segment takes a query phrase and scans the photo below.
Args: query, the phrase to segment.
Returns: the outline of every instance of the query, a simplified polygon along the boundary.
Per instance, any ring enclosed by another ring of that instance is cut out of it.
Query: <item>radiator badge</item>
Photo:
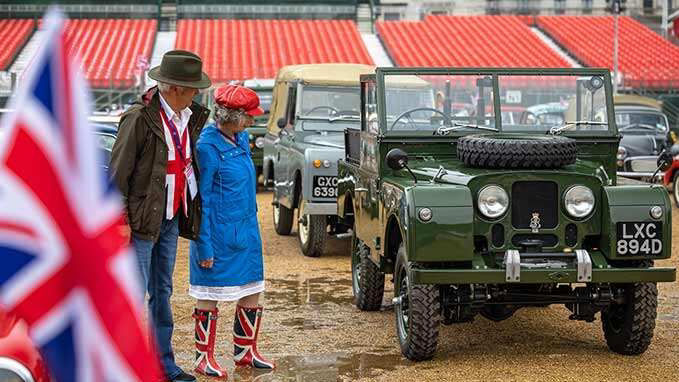
[[[532,212],[532,217],[530,223],[530,227],[532,231],[532,233],[538,233],[540,228],[541,228],[540,219],[540,214],[536,212]]]

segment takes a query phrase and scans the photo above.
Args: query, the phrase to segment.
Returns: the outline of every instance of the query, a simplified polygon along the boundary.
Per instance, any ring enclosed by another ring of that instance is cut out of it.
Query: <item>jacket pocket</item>
[[[241,251],[247,247],[247,240],[248,238],[244,236],[248,228],[237,222],[238,223],[222,223],[222,236],[223,244],[228,250],[233,251]]]
[[[132,231],[140,231],[142,225],[144,206],[146,199],[146,195],[136,196],[129,195],[128,200],[128,223]]]

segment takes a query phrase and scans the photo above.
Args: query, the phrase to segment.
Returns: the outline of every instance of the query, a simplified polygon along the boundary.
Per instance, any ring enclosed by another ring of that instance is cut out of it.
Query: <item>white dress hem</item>
[[[194,298],[202,300],[221,301],[235,301],[250,295],[263,292],[265,284],[263,280],[255,282],[240,286],[233,286],[219,287],[190,285],[189,288],[189,295]]]

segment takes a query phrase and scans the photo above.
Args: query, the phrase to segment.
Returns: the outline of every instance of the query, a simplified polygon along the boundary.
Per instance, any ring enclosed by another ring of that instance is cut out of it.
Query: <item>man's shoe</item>
[[[196,378],[194,376],[182,371],[179,375],[175,376],[172,380],[172,382],[196,382]]]

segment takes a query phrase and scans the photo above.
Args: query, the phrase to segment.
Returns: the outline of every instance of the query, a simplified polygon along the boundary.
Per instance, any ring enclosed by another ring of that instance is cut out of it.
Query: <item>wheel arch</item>
[[[294,175],[293,191],[292,198],[292,208],[298,208],[302,197],[301,192],[302,194],[302,180],[301,169],[296,169]]]
[[[353,227],[355,221],[354,217],[355,209],[353,203],[353,195],[350,191],[346,191],[344,195],[338,198],[338,214],[340,218],[344,220],[345,224],[348,226]]]
[[[404,242],[405,233],[402,228],[401,222],[396,214],[391,214],[388,219],[385,227],[384,240],[384,247],[383,256],[385,261],[383,261],[383,270],[385,273],[392,272],[394,268],[398,251],[400,244]]]

